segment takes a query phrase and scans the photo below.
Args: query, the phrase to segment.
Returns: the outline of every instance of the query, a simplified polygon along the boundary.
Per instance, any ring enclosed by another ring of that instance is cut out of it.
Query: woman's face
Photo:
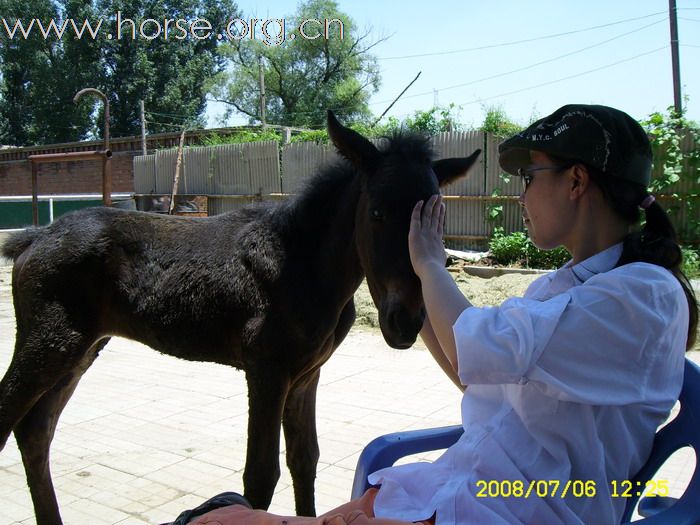
[[[530,158],[531,164],[524,170],[531,178],[531,182],[520,196],[519,201],[523,209],[523,218],[525,226],[533,243],[540,249],[552,249],[562,245],[567,245],[567,240],[570,235],[573,224],[573,206],[570,198],[571,178],[567,176],[570,168],[566,170],[561,170],[559,165],[544,153],[536,151],[530,151]],[[553,169],[538,169],[528,172],[528,168],[549,168]]]

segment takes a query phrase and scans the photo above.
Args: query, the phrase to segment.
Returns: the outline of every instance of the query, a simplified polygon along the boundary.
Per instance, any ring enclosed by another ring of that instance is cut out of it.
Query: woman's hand
[[[445,208],[440,195],[432,195],[425,205],[421,200],[416,205],[412,213],[409,234],[409,253],[414,270],[421,281],[421,289],[428,318],[437,342],[434,346],[439,347],[449,363],[443,363],[447,369],[458,370],[457,352],[452,328],[461,313],[471,305],[458,288],[453,278],[445,267],[446,253],[442,242]],[[460,384],[457,377],[455,383]]]
[[[442,240],[445,214],[445,207],[441,195],[437,194],[430,197],[425,204],[421,200],[416,204],[412,213],[408,240],[410,259],[415,272],[421,279],[431,266],[436,265],[444,269],[446,261],[446,254]]]

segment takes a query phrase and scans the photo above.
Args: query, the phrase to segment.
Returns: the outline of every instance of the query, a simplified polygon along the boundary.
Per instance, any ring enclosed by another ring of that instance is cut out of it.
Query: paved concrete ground
[[[84,377],[62,417],[52,447],[53,476],[65,525],[136,525],[160,523],[224,490],[242,490],[247,411],[247,392],[243,373],[220,365],[187,362],[164,356],[132,341],[113,339]],[[321,452],[317,483],[317,511],[324,512],[348,499],[355,465],[362,447],[375,436],[399,430],[458,423],[460,394],[443,376],[422,346],[404,352],[390,349],[377,333],[354,329],[339,350],[323,368],[318,398],[318,424]],[[32,524],[35,520],[16,443],[12,437],[0,456],[0,524]],[[0,373],[4,373],[14,345],[14,319],[9,292],[9,275],[5,269],[0,272]],[[673,461],[658,477],[670,480],[673,494],[682,491],[694,467],[693,454],[686,453]],[[293,514],[294,508],[290,476],[284,467],[270,510],[282,514]]]

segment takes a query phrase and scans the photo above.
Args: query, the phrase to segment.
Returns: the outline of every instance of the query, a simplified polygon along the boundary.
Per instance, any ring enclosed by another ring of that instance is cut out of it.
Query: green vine
[[[671,106],[666,114],[657,112],[651,114],[647,120],[641,123],[650,135],[656,164],[650,188],[657,195],[666,195],[672,198],[663,200],[667,209],[679,227],[679,234],[684,241],[694,243],[700,242],[700,208],[698,200],[700,196],[700,125],[685,118],[683,114],[677,114]]]
[[[502,202],[503,201],[496,200],[492,201],[488,201],[485,208],[487,222],[491,223],[495,227],[502,226],[504,208]],[[490,196],[494,197],[498,197],[502,195],[502,192],[501,188],[495,188]]]

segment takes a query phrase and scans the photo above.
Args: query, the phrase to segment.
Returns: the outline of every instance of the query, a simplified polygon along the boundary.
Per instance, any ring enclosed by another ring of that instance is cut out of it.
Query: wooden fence
[[[190,147],[185,150],[177,194],[190,196],[207,195],[209,216],[236,209],[256,200],[274,200],[287,197],[300,191],[304,184],[323,164],[338,159],[333,147],[306,142],[281,145],[273,141],[208,147]],[[517,200],[521,190],[521,181],[516,177],[504,178],[497,161],[497,147],[500,139],[478,131],[441,133],[431,139],[438,158],[470,155],[475,149],[482,149],[482,154],[468,177],[444,189],[447,212],[445,235],[450,245],[457,247],[483,249],[496,226],[501,226],[507,232],[522,231],[521,212]],[[134,187],[137,196],[171,194],[177,150],[171,149],[134,158]],[[671,187],[660,198],[660,202],[673,205],[673,193],[682,192],[688,194],[698,193],[698,182],[685,180]],[[675,219],[684,225],[697,214],[689,215],[686,209],[676,211]],[[488,209],[495,206],[501,207],[496,220],[487,220]],[[682,146],[688,152],[695,146],[689,138]],[[662,165],[655,168],[656,176],[662,172]],[[685,169],[697,169],[687,165]]]

